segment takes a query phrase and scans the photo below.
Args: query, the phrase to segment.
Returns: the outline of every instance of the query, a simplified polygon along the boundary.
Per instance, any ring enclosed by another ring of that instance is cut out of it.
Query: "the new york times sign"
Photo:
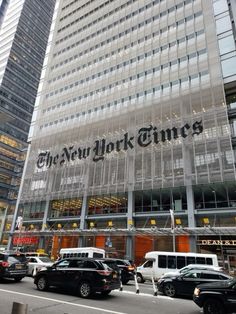
[[[121,150],[126,151],[134,149],[135,141],[135,136],[130,136],[128,132],[123,135],[122,139],[112,142],[103,138],[95,141],[93,146],[87,147],[74,147],[76,146],[63,147],[62,151],[53,155],[48,151],[40,153],[38,157],[37,164],[37,168],[42,168],[46,166],[48,168],[57,165],[63,166],[66,162],[72,162],[78,159],[83,160],[91,156],[94,163],[104,159],[106,154],[109,154],[113,152],[120,152]],[[202,121],[197,121],[192,125],[186,124],[178,128],[174,127],[170,129],[162,130],[158,131],[157,127],[151,125],[147,127],[143,127],[138,130],[136,138],[137,145],[141,147],[147,147],[151,144],[155,144],[157,145],[161,142],[163,143],[167,141],[175,140],[181,138],[194,137],[192,136],[199,135],[203,130]]]

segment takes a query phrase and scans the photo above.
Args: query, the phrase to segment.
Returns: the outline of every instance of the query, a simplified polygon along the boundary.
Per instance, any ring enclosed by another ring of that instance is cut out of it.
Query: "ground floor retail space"
[[[96,247],[105,249],[107,256],[112,257],[125,258],[134,260],[137,265],[143,262],[146,252],[155,250],[162,251],[168,251],[172,252],[174,249],[178,252],[190,252],[190,241],[194,239],[196,244],[196,251],[199,253],[210,253],[217,254],[220,265],[231,270],[236,269],[236,236],[191,236],[191,239],[189,235],[166,235],[160,235],[138,234],[130,236],[131,235],[117,235],[113,233],[102,234],[77,235],[68,235],[64,234],[60,235],[54,235],[34,236],[23,234],[13,237],[13,246],[20,248],[24,251],[34,251],[38,249],[43,249],[55,259],[57,256],[61,248],[76,247],[81,246]]]

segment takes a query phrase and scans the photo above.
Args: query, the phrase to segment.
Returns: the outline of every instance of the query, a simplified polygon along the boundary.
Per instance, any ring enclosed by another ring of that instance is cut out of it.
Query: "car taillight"
[[[97,272],[101,275],[107,276],[111,275],[112,271],[104,270],[97,270]]]
[[[0,264],[1,266],[6,268],[9,267],[9,263],[4,261],[0,262]]]
[[[126,268],[130,271],[133,271],[135,268],[133,266],[129,266]]]

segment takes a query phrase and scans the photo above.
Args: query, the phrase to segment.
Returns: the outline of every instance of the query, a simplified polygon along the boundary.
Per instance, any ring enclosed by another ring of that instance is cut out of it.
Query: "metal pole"
[[[176,252],[176,244],[175,241],[176,243],[175,238],[175,226],[173,229],[173,252]]]

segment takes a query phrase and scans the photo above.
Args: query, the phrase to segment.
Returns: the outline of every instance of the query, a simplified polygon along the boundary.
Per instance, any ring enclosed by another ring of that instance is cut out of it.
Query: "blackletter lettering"
[[[200,121],[196,121],[193,125],[192,127],[194,132],[193,131],[192,136],[194,135],[198,135],[203,132],[202,120]]]
[[[170,141],[172,140],[172,132],[173,134],[173,139],[177,139],[178,137],[178,132],[177,128],[174,127],[171,129],[162,130],[160,131],[161,135],[161,141],[164,142],[167,140]]]
[[[107,144],[106,149],[106,153],[111,153],[114,149],[114,143],[111,142]]]
[[[72,152],[71,156],[71,160],[74,161],[76,157],[77,153],[76,149],[75,151]]]
[[[185,138],[189,135],[185,133],[185,129],[186,131],[190,129],[189,123],[188,125],[187,123],[180,129],[181,135],[184,139]]]
[[[90,152],[90,147],[86,148],[84,148],[83,151],[83,158],[87,158],[89,156]]]
[[[119,152],[121,150],[120,145],[123,141],[123,139],[116,141],[116,151]]]
[[[152,140],[151,142],[150,136],[151,138],[151,133],[150,133],[153,128],[154,127],[150,126],[147,128],[142,128],[138,131],[139,135],[137,140],[138,144],[142,147],[146,147],[151,144]]]
[[[124,136],[124,150],[127,150],[129,148],[133,149],[134,147],[131,141],[135,138],[134,137],[130,137],[128,140],[128,133],[125,133]]]
[[[37,166],[39,169],[43,168],[45,165],[46,160],[45,158],[47,154],[47,152],[43,152],[38,155]]]
[[[53,159],[53,164],[56,165],[58,161],[59,157],[58,153]]]
[[[95,146],[93,150],[95,153],[93,159],[94,162],[96,162],[100,160],[104,160],[105,146],[105,139],[100,140],[102,141],[97,140],[96,142],[95,140]]]
[[[61,162],[60,160],[60,165],[61,165],[65,163],[67,160],[69,163],[70,159],[70,152],[73,148],[75,146],[71,146],[70,148],[69,146],[69,150],[65,147],[64,146],[63,151],[64,151],[61,156],[62,158]]]
[[[50,154],[50,152],[48,152],[47,155],[46,165],[49,169],[50,168],[52,164],[53,158]]]
[[[81,161],[82,157],[82,153],[83,153],[81,148],[79,146],[78,151],[78,159],[80,159]]]
[[[154,143],[157,144],[159,143],[158,136],[157,128],[155,126],[153,129],[154,133],[153,131]]]

